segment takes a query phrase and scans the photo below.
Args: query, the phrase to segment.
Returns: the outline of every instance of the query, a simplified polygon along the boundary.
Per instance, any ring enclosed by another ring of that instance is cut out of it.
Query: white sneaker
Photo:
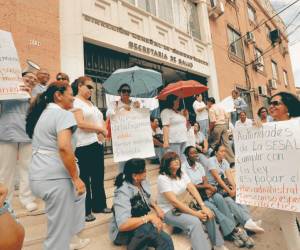
[[[31,212],[38,209],[38,205],[34,202],[31,202],[27,204],[26,203],[25,207],[28,212]]]
[[[250,219],[245,223],[244,228],[250,231],[257,233],[264,233],[264,229],[259,226],[251,219]]]
[[[262,220],[256,220],[258,221],[254,221],[257,226],[261,227],[262,225]]]
[[[216,246],[215,245],[214,250],[230,250],[224,245],[220,246]]]
[[[76,250],[81,249],[85,247],[90,243],[90,239],[88,238],[80,238],[76,235],[75,235],[72,240],[70,246],[70,250]]]

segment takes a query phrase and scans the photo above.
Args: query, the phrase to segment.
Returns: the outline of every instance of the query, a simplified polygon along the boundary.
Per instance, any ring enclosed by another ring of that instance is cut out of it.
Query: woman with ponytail
[[[48,219],[48,234],[44,244],[44,249],[49,250],[58,249],[62,250],[77,249],[90,243],[88,239],[80,239],[76,236],[84,227],[84,215],[85,185],[79,177],[79,173],[74,153],[75,147],[75,142],[74,133],[77,127],[73,113],[69,111],[73,106],[74,99],[71,88],[67,82],[60,82],[51,83],[46,91],[37,97],[32,104],[26,119],[26,132],[32,140],[33,155],[29,170],[30,185],[34,194],[45,201],[45,208]],[[74,242],[70,245],[72,237]]]
[[[133,250],[146,249],[150,247],[161,250],[173,250],[174,248],[171,237],[162,230],[164,214],[162,210],[152,201],[151,202],[150,186],[146,179],[146,175],[145,160],[141,159],[130,159],[125,164],[123,172],[118,175],[115,182],[116,190],[115,190],[113,207],[114,215],[110,228],[110,236],[115,245],[127,245],[127,250]]]

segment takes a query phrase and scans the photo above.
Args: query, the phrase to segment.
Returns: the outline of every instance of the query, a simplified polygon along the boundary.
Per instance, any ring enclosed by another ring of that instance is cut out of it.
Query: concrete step
[[[21,205],[16,195],[13,201],[13,205],[17,216],[20,222],[24,227],[26,232],[25,237],[24,246],[28,247],[33,246],[41,243],[45,239],[47,228],[47,221],[46,217],[44,213],[44,204],[42,200],[37,200],[39,207],[38,211],[35,211],[31,213],[27,212]],[[107,199],[107,203],[108,207],[111,207],[113,202],[114,184],[114,179],[118,172],[118,168],[114,164],[106,165],[105,173],[110,172],[111,177],[105,179],[105,187]],[[151,184],[153,194],[157,193],[156,192],[156,184],[159,167],[156,165],[151,164],[147,164],[147,178]],[[94,221],[86,224],[85,230],[91,229],[108,223],[111,218],[111,214],[95,214],[97,219]]]
[[[24,226],[26,235],[23,247],[24,250],[41,250],[44,239],[45,239],[47,222],[44,212],[44,205],[42,201],[38,199],[39,210],[35,212],[31,213],[26,212],[22,207],[18,200],[17,196],[14,196],[13,205],[20,222]],[[263,226],[266,231],[264,235],[254,235],[253,238],[256,244],[255,250],[278,250],[287,249],[281,232],[275,216],[272,210],[252,207],[251,212],[253,219],[263,219]],[[86,250],[94,250],[103,249],[112,250],[125,249],[125,247],[119,247],[112,245],[109,236],[109,222],[111,218],[112,214],[95,214],[97,219],[93,222],[87,223],[85,228],[82,233],[82,237],[86,237],[91,239],[91,244],[84,249]],[[107,203],[109,207],[111,206],[113,201],[114,179],[118,172],[118,168],[111,158],[105,158],[105,185],[107,197]],[[158,172],[158,165],[152,165],[148,163],[147,166],[147,178],[151,184],[153,198],[156,198],[157,186],[156,184]],[[181,250],[190,250],[191,248],[189,240],[183,233],[178,235],[171,235],[176,249]],[[227,247],[232,250],[238,250],[231,242],[225,242]]]
[[[81,236],[82,237],[88,238],[92,241],[91,242],[84,250],[97,250],[101,249],[110,250],[124,250],[127,248],[123,246],[116,246],[110,242],[108,231],[110,229],[108,228],[109,224],[101,224],[96,227],[90,228],[85,229]],[[182,234],[178,235],[174,235],[172,236],[175,247],[175,249],[182,250],[190,250],[190,244],[188,239]],[[24,246],[22,250],[42,250],[43,246],[43,242],[37,242],[36,244],[28,246]]]

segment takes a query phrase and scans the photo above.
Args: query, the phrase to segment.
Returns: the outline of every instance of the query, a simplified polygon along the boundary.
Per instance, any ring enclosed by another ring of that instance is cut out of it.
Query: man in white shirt
[[[241,111],[239,115],[239,119],[240,118],[237,122],[236,121],[235,128],[240,127],[251,127],[253,125],[253,121],[250,119],[248,119],[245,111]]]
[[[193,108],[196,114],[196,120],[199,124],[200,126],[200,130],[205,136],[207,139],[208,133],[208,129],[209,125],[208,118],[208,113],[206,104],[203,102],[201,93],[200,95],[195,95],[196,100],[195,100],[193,104]]]

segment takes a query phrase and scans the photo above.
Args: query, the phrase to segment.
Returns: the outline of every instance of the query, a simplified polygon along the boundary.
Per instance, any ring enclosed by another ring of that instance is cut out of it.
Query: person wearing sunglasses
[[[115,114],[120,111],[127,110],[125,111],[130,111],[133,109],[135,109],[140,108],[140,104],[139,101],[132,101],[130,97],[131,92],[131,88],[130,87],[126,82],[119,87],[118,91],[120,98],[121,99],[110,104],[110,107],[108,108],[106,116],[107,116],[107,119],[110,119],[110,116]],[[122,173],[124,168],[125,162],[119,162],[119,173]]]
[[[279,92],[271,97],[269,104],[269,112],[274,121],[274,122],[283,121],[289,120],[293,118],[300,117],[300,102],[298,98],[294,95],[290,93],[286,92]],[[287,245],[287,250],[295,250],[300,248],[300,238],[296,220],[300,217],[300,213],[286,211],[276,210],[275,212],[277,217]],[[289,163],[282,162],[282,166]]]
[[[259,118],[261,123],[265,123],[273,121],[273,120],[269,114],[268,110],[267,108],[263,106],[263,107],[260,108],[257,112],[257,114]]]
[[[78,128],[77,132],[77,141],[75,154],[78,160],[78,164],[80,169],[80,176],[84,182],[87,190],[86,199],[86,221],[89,222],[96,219],[92,213],[110,213],[111,209],[107,208],[106,200],[106,196],[104,188],[104,152],[102,143],[98,139],[98,134],[106,135],[106,130],[104,125],[103,116],[99,110],[90,100],[94,88],[92,78],[85,76],[78,78],[72,85],[73,91],[75,96],[74,105],[74,113]]]
[[[59,81],[67,81],[69,83],[70,82],[69,77],[68,75],[62,72],[59,72],[56,76],[56,80]]]

